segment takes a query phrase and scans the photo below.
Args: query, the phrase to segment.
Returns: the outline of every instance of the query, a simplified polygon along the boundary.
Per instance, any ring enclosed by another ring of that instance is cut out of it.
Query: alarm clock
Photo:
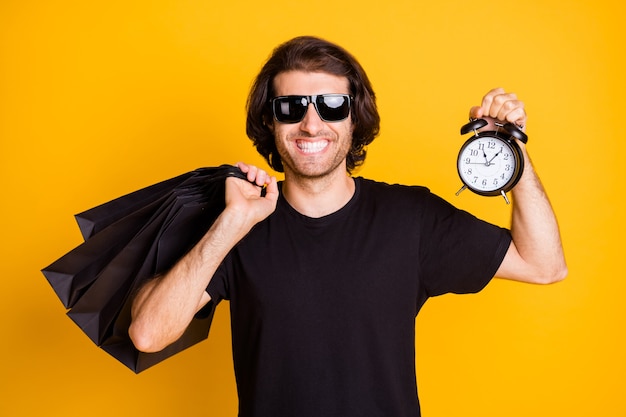
[[[467,189],[479,195],[486,196],[495,196],[502,195],[508,205],[510,203],[506,193],[514,187],[521,177],[524,169],[524,158],[520,147],[517,142],[527,143],[528,136],[512,123],[503,124],[495,121],[496,130],[482,131],[478,130],[488,125],[488,121],[484,119],[471,119],[469,123],[461,127],[461,134],[475,133],[462,145],[457,158],[457,171],[464,186],[456,193],[457,197],[463,190]]]

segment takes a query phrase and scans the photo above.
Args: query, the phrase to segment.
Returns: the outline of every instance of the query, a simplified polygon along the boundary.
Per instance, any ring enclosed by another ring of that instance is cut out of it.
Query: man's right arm
[[[133,302],[132,309],[132,319],[129,331],[130,337],[137,349],[144,352],[158,352],[180,338],[197,312],[210,301],[210,297],[205,290],[218,267],[231,249],[249,232],[254,225],[269,216],[275,209],[278,197],[278,190],[276,178],[267,176],[266,172],[239,162],[238,167],[248,176],[250,183],[236,178],[227,178],[226,183],[226,207],[197,245],[187,254],[167,273],[149,281],[141,287]],[[266,195],[260,196],[259,187],[266,185]]]

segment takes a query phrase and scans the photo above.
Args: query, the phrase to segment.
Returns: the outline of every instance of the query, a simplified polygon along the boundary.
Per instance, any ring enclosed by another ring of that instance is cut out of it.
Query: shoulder
[[[423,207],[440,208],[453,208],[451,204],[430,191],[428,187],[417,185],[407,185],[395,183],[389,183],[377,181],[360,177],[354,178],[359,185],[363,199],[376,202],[387,205],[407,205]]]
[[[363,192],[370,194],[377,195],[381,194],[386,195],[411,196],[423,196],[431,193],[427,187],[415,185],[406,185],[395,183],[388,183],[360,177],[356,177],[355,180],[359,185]]]

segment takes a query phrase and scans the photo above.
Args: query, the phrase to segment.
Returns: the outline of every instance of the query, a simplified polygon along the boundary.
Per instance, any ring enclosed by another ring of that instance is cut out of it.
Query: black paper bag
[[[213,314],[210,304],[203,315],[196,317],[180,339],[160,352],[147,354],[136,350],[129,338],[130,311],[133,295],[145,281],[168,270],[200,240],[224,208],[225,178],[232,176],[246,180],[245,175],[236,167],[224,165],[218,167],[200,168],[123,196],[76,215],[85,242],[63,256],[42,271],[68,311],[68,316],[99,346],[135,372],[140,372],[207,337]]]

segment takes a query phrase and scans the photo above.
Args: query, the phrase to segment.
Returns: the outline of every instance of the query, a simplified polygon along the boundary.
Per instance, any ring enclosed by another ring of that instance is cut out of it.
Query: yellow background
[[[570,271],[567,281],[547,288],[496,280],[477,296],[445,296],[429,301],[417,321],[417,371],[424,416],[626,416],[624,385],[626,367],[624,243],[624,129],[626,10],[623,2],[603,0],[442,1],[233,1],[185,0],[153,1],[3,0],[0,4],[0,295],[0,416],[235,416],[237,411],[226,304],[219,307],[210,339],[137,376],[99,349],[65,316],[65,310],[39,270],[82,242],[72,215],[128,192],[198,167],[243,160],[264,165],[244,135],[244,104],[251,81],[274,46],[296,35],[313,34],[332,40],[352,51],[366,68],[378,95],[383,129],[358,175],[393,182],[428,185],[434,192],[492,222],[507,225],[510,210],[501,198],[483,198],[466,192],[454,197],[460,185],[455,168],[456,154],[464,139],[457,133],[469,110],[490,87],[502,86],[524,98],[529,114],[529,149],[558,213]]]

